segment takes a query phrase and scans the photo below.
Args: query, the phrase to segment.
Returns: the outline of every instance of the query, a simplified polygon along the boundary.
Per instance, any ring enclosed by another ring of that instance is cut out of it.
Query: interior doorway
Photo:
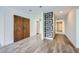
[[[37,28],[36,31],[37,29],[37,34],[40,34],[40,21],[37,21]]]
[[[64,21],[62,20],[56,20],[56,34],[64,34]]]

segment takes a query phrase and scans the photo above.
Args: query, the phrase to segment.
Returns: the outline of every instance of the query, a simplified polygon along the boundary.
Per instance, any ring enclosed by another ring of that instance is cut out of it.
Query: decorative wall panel
[[[44,13],[44,37],[52,38],[53,36],[53,12],[47,12],[49,13]]]

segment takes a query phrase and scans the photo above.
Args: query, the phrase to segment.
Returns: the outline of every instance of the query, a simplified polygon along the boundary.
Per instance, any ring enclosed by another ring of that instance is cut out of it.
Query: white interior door
[[[40,21],[37,21],[37,34],[40,34]]]
[[[64,21],[62,20],[57,20],[56,23],[56,34],[64,34]]]

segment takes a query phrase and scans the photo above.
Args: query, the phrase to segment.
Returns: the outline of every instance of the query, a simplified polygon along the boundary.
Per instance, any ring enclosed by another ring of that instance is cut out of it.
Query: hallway
[[[78,52],[69,40],[65,35],[59,35],[57,34],[54,40],[50,43],[49,52],[64,53],[73,53]]]
[[[78,50],[72,45],[67,37],[63,35],[56,35],[54,40],[53,41],[51,40],[42,40],[44,41],[40,40],[40,39],[39,35],[26,39],[22,40],[18,42],[5,46],[1,48],[0,47],[0,52],[3,53],[16,53],[14,52],[19,53],[74,53],[79,52],[79,50]]]
[[[45,40],[44,39],[43,46],[41,46],[40,51],[38,48],[39,52],[43,51],[42,52],[55,53],[75,53],[79,52],[71,43],[68,38],[64,35],[56,35],[55,39],[53,41],[49,40],[51,41]],[[38,51],[37,50],[37,52],[38,52]]]

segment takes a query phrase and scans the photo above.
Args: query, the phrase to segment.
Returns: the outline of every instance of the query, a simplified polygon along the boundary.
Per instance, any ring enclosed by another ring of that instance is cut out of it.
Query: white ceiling
[[[42,13],[51,12],[53,11],[55,15],[61,15],[65,15],[73,8],[75,7],[69,6],[42,6],[40,9],[40,6],[8,6],[8,8],[18,9],[16,10],[26,13],[37,13],[44,12]],[[63,11],[63,13],[61,14],[59,12],[59,11]],[[28,11],[31,10],[33,11]]]

